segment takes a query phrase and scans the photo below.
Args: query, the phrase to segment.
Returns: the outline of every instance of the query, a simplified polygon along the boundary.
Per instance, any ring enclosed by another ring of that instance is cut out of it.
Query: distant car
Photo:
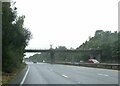
[[[80,63],[83,63],[85,61],[80,60]]]
[[[95,59],[90,59],[89,58],[88,63],[101,63]]]
[[[38,63],[35,61],[33,61],[33,63]]]
[[[45,61],[46,60],[43,60],[43,64]]]

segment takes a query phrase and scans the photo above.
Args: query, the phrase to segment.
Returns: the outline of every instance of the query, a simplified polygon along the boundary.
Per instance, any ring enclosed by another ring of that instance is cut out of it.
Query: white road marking
[[[22,80],[19,86],[22,86],[26,78],[30,68],[30,66],[28,66],[28,70],[26,71],[25,75]]]
[[[68,78],[68,76],[64,75],[62,75],[63,77]]]
[[[98,73],[98,75],[107,76],[108,76],[110,75]]]
[[[118,72],[118,70],[107,70],[113,72]]]
[[[45,64],[47,63],[43,63],[37,62],[37,64]]]

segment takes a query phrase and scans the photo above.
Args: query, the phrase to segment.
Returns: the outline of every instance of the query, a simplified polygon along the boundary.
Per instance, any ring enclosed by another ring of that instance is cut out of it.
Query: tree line
[[[93,37],[89,37],[89,41],[87,41],[77,48],[78,49],[85,49],[94,48],[98,48],[102,50],[102,54],[101,59],[102,62],[117,62],[120,60],[118,58],[120,54],[119,46],[120,42],[119,43],[120,37],[119,39],[120,33],[120,32],[118,33],[117,31],[113,32],[109,31],[98,30],[95,32],[95,36]]]
[[[93,49],[98,49],[102,50],[102,53],[94,52],[90,53],[92,52],[81,52],[73,53],[63,52],[59,52],[55,53],[55,61],[58,62],[78,62],[82,61],[87,62],[90,57],[92,58],[96,58],[97,59],[101,62],[114,63],[118,63],[119,59],[118,59],[120,55],[120,32],[114,31],[116,32],[106,31],[100,30],[96,30],[95,35],[93,37],[89,37],[89,39],[90,40],[86,41],[78,47],[77,46],[76,50]],[[36,54],[32,56],[29,57],[29,60],[34,60],[42,62],[44,59],[46,62],[50,62],[50,53],[42,53],[40,54]],[[56,50],[58,49],[62,50],[66,50],[67,48],[64,46],[60,46],[57,48],[56,46]],[[99,58],[99,55],[101,54],[101,58]]]
[[[24,24],[23,26],[25,16],[24,15],[22,16],[18,16],[17,13],[17,8],[15,7],[14,6],[15,3],[14,2],[10,3],[12,2],[3,2],[2,5],[2,66],[3,72],[8,72],[6,73],[12,72],[19,67],[22,63],[22,62],[24,55],[24,50],[27,45],[29,40],[30,40],[31,36],[31,32],[26,28],[24,26]]]

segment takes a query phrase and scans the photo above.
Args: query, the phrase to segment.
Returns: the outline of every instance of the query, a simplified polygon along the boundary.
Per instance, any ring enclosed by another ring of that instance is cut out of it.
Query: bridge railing
[[[102,50],[100,49],[85,49],[79,50],[81,49],[76,50],[78,49],[74,50],[67,49],[65,50],[61,50],[57,49],[59,50],[55,49],[27,49],[23,52],[52,52],[50,51],[57,52],[91,52],[95,51],[98,52],[102,52]]]

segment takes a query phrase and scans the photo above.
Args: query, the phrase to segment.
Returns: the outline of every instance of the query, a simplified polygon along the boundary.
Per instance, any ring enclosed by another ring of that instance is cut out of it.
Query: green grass
[[[2,76],[2,86],[6,86],[6,84],[7,84],[14,78],[15,78],[18,73],[20,73],[20,71],[24,69],[26,66],[26,64],[21,64],[19,68],[17,68],[11,73],[4,73],[3,71]]]

